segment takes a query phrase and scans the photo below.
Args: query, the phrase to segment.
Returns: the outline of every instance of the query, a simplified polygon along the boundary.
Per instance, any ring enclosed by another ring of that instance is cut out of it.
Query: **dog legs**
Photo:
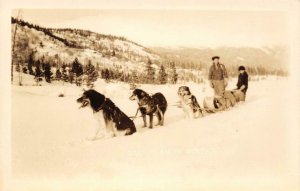
[[[157,110],[156,115],[157,115],[158,123],[157,125],[163,126],[164,122],[164,115],[160,108],[157,106]]]
[[[160,125],[161,120],[162,116],[162,115],[158,106],[157,107],[155,114],[157,117],[157,122],[156,126]]]
[[[147,127],[146,114],[142,114],[144,125],[144,127]]]
[[[99,132],[101,128],[102,127],[98,127],[96,130],[95,134],[93,138],[90,139],[92,140],[96,140],[98,136]]]
[[[153,114],[151,114],[149,115],[150,119],[150,123],[149,128],[152,129],[153,127]]]
[[[197,110],[193,112],[193,118],[195,119],[199,117],[200,115],[198,108]]]
[[[146,114],[147,113],[145,109],[146,108],[142,108],[140,107],[139,109],[142,115],[143,120],[144,124],[143,128],[144,127],[147,127]]]
[[[189,108],[185,107],[184,109],[185,117],[186,119],[190,119],[194,117],[194,112],[192,108]]]
[[[114,125],[112,121],[106,120],[105,123],[105,131],[104,129],[105,134],[105,138],[110,137],[115,137],[117,135],[115,126]]]
[[[102,118],[104,118],[103,115],[102,111],[98,112],[100,113],[94,113],[94,117],[96,120],[98,124],[96,129],[94,137],[90,139],[94,140],[105,137],[108,137],[108,133],[106,128],[107,122]]]
[[[200,116],[203,117],[204,117],[204,116],[203,112],[201,108],[197,108],[195,112],[194,113],[194,118],[199,118]]]

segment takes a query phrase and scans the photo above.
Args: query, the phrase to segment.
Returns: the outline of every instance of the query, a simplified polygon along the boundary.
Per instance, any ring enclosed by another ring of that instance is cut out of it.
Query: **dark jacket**
[[[225,67],[224,65],[219,63],[216,67],[215,67],[214,63],[209,69],[209,73],[208,78],[210,80],[223,80],[224,78],[228,78],[227,72]]]
[[[247,93],[246,92],[248,88],[248,76],[247,72],[243,72],[245,73],[240,73],[238,77],[237,88],[238,89],[242,88],[240,87],[244,85],[245,85],[245,87],[242,91],[243,93]]]

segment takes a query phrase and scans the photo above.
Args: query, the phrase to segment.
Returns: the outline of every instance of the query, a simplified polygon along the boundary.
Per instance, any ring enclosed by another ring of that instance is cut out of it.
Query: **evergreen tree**
[[[55,76],[56,74],[55,79],[57,80],[61,80],[62,76],[62,74],[59,68],[56,69],[56,73]]]
[[[22,71],[23,69],[23,73],[27,74],[27,68],[25,67],[23,67]]]
[[[152,63],[150,59],[149,58],[146,66],[146,83],[154,83],[155,77],[155,68],[152,67]]]
[[[41,82],[42,80],[41,75],[42,77],[42,72],[40,68],[40,65],[37,65],[35,69],[35,78],[38,86],[40,80]]]
[[[51,71],[51,67],[49,63],[45,63],[44,67],[45,67],[44,73],[45,79],[46,82],[51,83],[51,78],[53,74]]]
[[[176,71],[175,63],[173,62],[171,63],[170,64],[170,70],[171,68],[170,75],[170,79],[172,84],[176,84],[178,79],[178,75]]]
[[[82,65],[78,60],[76,57],[72,64],[72,68],[71,71],[78,77],[82,75],[83,73],[83,69]]]
[[[85,68],[85,75],[87,75],[87,85],[89,86],[93,86],[93,84],[97,79],[99,76],[97,71],[96,70],[94,64],[93,66],[91,62],[89,59],[88,63]]]
[[[36,67],[39,66],[40,68],[40,60],[38,60],[34,62],[34,66]]]
[[[34,75],[34,73],[32,67],[34,64],[33,56],[33,52],[29,55],[28,64],[28,70],[30,75]]]
[[[75,82],[77,86],[80,86],[81,84],[82,79],[81,77],[83,74],[83,67],[81,63],[79,62],[77,58],[76,57],[72,64],[72,68],[71,71],[74,75],[75,73]]]
[[[40,68],[43,72],[45,69],[45,56],[43,55],[40,60]]]
[[[166,84],[167,82],[167,74],[163,65],[161,65],[159,72],[159,83],[162,84]]]
[[[45,71],[46,64],[43,60],[43,62],[41,62],[41,67],[42,71]]]
[[[68,82],[68,77],[67,73],[66,66],[64,63],[62,66],[62,74],[61,78],[64,82]]]
[[[69,71],[68,81],[72,84],[74,81],[74,73],[71,71]]]
[[[102,71],[103,78],[104,78],[106,82],[109,82],[111,77],[110,72],[108,68],[106,68],[106,69]]]

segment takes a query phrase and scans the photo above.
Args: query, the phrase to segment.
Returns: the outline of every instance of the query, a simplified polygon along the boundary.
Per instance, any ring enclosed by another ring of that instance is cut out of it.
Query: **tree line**
[[[125,82],[134,85],[143,83],[148,84],[165,84],[167,83],[176,84],[178,80],[178,74],[174,62],[170,62],[168,65],[164,66],[163,64],[158,67],[151,62],[150,58],[143,70],[139,71],[135,69],[130,70],[121,66],[115,65],[112,67],[105,67],[98,63],[94,65],[90,59],[84,66],[76,57],[71,63],[65,63],[63,62],[59,64],[58,63],[50,62],[52,60],[47,59],[43,56],[40,58],[35,58],[34,53],[35,52],[31,52],[27,60],[24,65],[16,64],[15,68],[17,72],[22,72],[33,76],[38,86],[44,79],[47,83],[51,83],[53,81],[60,81],[75,84],[78,86],[85,85],[89,86],[93,86],[94,82],[99,78],[103,78],[106,82],[119,81]]]
[[[199,70],[187,69],[177,69],[175,61],[166,61],[158,65],[153,63],[151,59],[148,59],[148,61],[142,70],[133,69],[129,69],[119,65],[115,65],[112,67],[105,67],[99,63],[94,63],[90,60],[84,65],[76,58],[70,63],[61,62],[57,63],[51,59],[47,59],[43,56],[38,59],[34,58],[34,51],[29,56],[28,60],[22,68],[18,63],[16,66],[16,71],[26,73],[34,76],[34,79],[38,85],[40,81],[44,80],[49,83],[53,81],[60,81],[77,85],[78,86],[84,85],[93,86],[94,82],[99,78],[103,79],[107,82],[120,81],[128,83],[134,86],[137,84],[175,84],[179,82],[185,82],[192,81],[196,83],[205,83],[206,69]],[[253,67],[249,66],[247,70],[250,76],[263,75],[261,76],[274,75],[282,76],[287,75],[280,70],[276,70],[272,73],[269,72],[262,67]],[[236,77],[238,74],[237,68],[233,66],[227,66],[229,77]]]

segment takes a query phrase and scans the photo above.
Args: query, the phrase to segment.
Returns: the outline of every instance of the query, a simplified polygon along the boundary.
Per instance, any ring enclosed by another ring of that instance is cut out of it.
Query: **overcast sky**
[[[122,36],[146,46],[184,46],[201,47],[232,46],[266,46],[282,44],[287,44],[288,28],[287,16],[284,12],[276,11],[220,11],[168,10],[86,10],[72,10],[54,9],[50,10],[40,9],[22,9],[22,18],[28,21],[45,27],[68,28],[74,28],[85,29],[101,33]],[[15,17],[17,12],[15,9],[12,13]]]

